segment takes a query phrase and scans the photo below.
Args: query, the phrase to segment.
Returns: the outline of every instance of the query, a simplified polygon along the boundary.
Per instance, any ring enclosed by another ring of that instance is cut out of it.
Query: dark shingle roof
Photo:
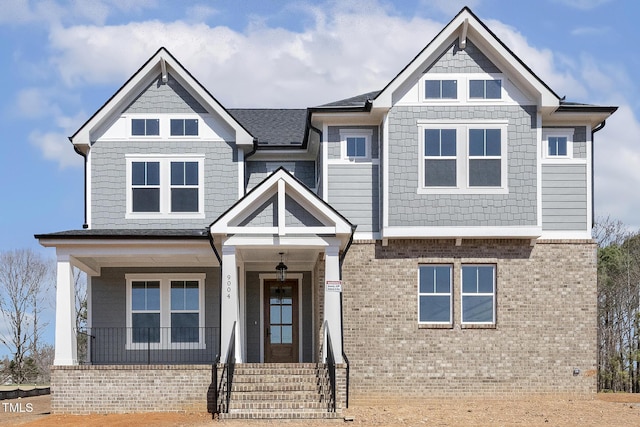
[[[299,146],[303,143],[305,132],[307,109],[228,109],[227,111],[253,135],[258,141],[258,145],[279,146]]]
[[[206,227],[201,229],[93,229],[71,230],[57,232],[45,234],[40,234],[33,236],[37,239],[80,239],[84,238],[99,239],[123,239],[127,238],[142,239],[206,239],[208,236]]]
[[[364,107],[368,100],[373,100],[381,91],[373,91],[367,93],[341,100],[321,105],[315,108],[346,107]]]

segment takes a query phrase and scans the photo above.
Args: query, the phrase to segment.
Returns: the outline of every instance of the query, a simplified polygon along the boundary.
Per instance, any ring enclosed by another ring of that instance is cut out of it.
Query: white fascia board
[[[553,110],[559,106],[559,98],[543,83],[521,62],[492,34],[470,13],[464,10],[452,21],[412,60],[410,64],[395,77],[392,81],[373,101],[373,108],[391,108],[393,104],[393,94],[413,76],[423,71],[425,67],[433,63],[439,56],[443,47],[447,46],[460,36],[462,30],[466,25],[467,33],[467,38],[471,39],[502,71],[522,84],[526,85],[532,94],[536,94],[542,107],[546,109]],[[468,20],[468,24],[464,23]]]
[[[45,247],[55,247],[58,255],[67,255],[75,257],[98,256],[119,256],[143,254],[152,254],[165,255],[174,253],[187,254],[202,254],[204,249],[208,255],[211,250],[208,240],[180,239],[87,239],[64,239],[48,238],[39,240],[40,244]]]
[[[400,227],[392,226],[383,228],[382,233],[383,238],[403,238],[405,239],[418,238],[507,238],[530,239],[539,238],[542,233],[541,227],[536,226],[516,227],[511,226],[503,227],[420,227]]]
[[[223,240],[222,246],[246,247],[271,249],[275,246],[289,247],[301,249],[316,249],[319,247],[340,246],[344,240],[337,237],[313,236],[248,236],[234,235]]]

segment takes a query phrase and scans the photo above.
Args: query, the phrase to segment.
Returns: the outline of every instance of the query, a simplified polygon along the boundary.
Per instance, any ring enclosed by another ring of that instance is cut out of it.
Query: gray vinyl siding
[[[371,157],[376,160],[379,156],[379,148],[378,144],[379,134],[379,127],[375,126],[367,126],[362,125],[358,126],[328,126],[328,140],[327,147],[329,160],[341,159],[341,149],[340,145],[341,141],[340,134],[340,130],[359,130],[370,131],[372,132],[371,145]]]
[[[169,74],[169,78],[166,84],[162,84],[160,76],[144,89],[136,99],[125,109],[124,113],[172,113],[176,114],[193,113],[207,113],[206,109],[200,104]]]
[[[425,72],[440,73],[501,73],[500,69],[493,64],[468,38],[466,48],[461,50],[458,46],[458,40],[452,43],[443,53]]]
[[[278,225],[277,221],[278,217],[278,210],[277,195],[274,195],[252,212],[252,214],[242,220],[238,223],[233,222],[229,224],[232,226],[255,227],[273,227]]]
[[[587,230],[587,164],[544,164],[542,168],[542,224],[544,230]]]
[[[235,144],[226,142],[200,141],[182,141],[145,142],[125,141],[99,141],[93,145],[91,154],[92,212],[92,229],[163,228],[204,228],[212,222],[238,199],[238,171]],[[147,219],[126,219],[126,198],[128,189],[126,185],[126,154],[132,155],[143,154],[174,155],[178,156],[186,154],[201,154],[205,155],[204,170],[198,172],[204,174],[204,199],[199,202],[204,204],[204,210],[206,218],[179,220],[169,218]]]
[[[246,161],[246,191],[249,191],[269,176],[269,174],[281,166],[293,174],[296,178],[302,182],[310,189],[314,189],[316,184],[316,166],[315,161],[309,161],[296,160],[292,161]]]
[[[260,280],[259,276],[260,272],[254,271],[248,271],[246,274],[245,291],[246,311],[246,321],[247,363],[258,363],[260,360],[260,328],[262,321],[260,314],[262,301],[260,299]],[[303,362],[313,362],[313,352],[313,306],[312,277],[311,272],[303,272],[301,291],[302,303],[300,308],[302,315],[302,354]]]
[[[313,227],[324,226],[321,222],[293,199],[289,196],[285,196],[285,222],[286,226],[295,227]]]
[[[328,168],[328,203],[349,220],[353,224],[358,226],[356,231],[363,232],[379,232],[379,178],[378,165],[367,163],[362,164],[354,163],[352,164],[330,164]]]
[[[535,226],[537,222],[536,212],[537,200],[536,181],[537,177],[536,160],[537,153],[536,106],[443,106],[438,108],[402,106],[392,107],[389,116],[388,162],[389,166],[389,226]],[[457,120],[462,122],[479,119],[508,119],[507,147],[508,185],[508,194],[417,194],[419,184],[419,146],[421,142],[417,120]]]
[[[152,275],[183,273],[202,273],[206,275],[204,286],[205,327],[219,328],[220,315],[219,311],[220,303],[220,268],[195,269],[191,268],[102,268],[100,276],[91,278],[91,322],[92,332],[96,337],[96,347],[94,351],[94,363],[101,363],[99,355],[107,353],[112,357],[125,354],[126,336],[122,332],[126,326],[126,274],[145,273]],[[206,339],[206,345],[209,351],[202,351],[200,356],[191,351],[192,361],[197,362],[209,362],[205,359],[199,360],[198,357],[206,357],[212,350],[217,348],[219,344],[218,340]],[[105,339],[110,334],[116,337],[118,341],[112,341],[108,349],[98,347],[98,342]],[[180,362],[179,351],[175,350],[175,362]],[[165,358],[167,350],[163,350]],[[216,337],[220,335],[218,330]],[[153,359],[153,350],[151,355]]]

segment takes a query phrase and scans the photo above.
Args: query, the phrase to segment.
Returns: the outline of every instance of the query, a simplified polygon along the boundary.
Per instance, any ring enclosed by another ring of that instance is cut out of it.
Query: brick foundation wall
[[[207,395],[212,382],[212,367],[205,365],[135,365],[131,366],[53,366],[51,372],[51,409],[54,414],[123,413],[163,411],[185,411],[190,410],[207,411]]]
[[[438,397],[452,395],[478,394],[489,397],[510,394],[554,394],[591,395],[596,392],[596,328],[597,304],[595,244],[590,241],[539,241],[533,246],[522,240],[465,240],[457,247],[454,240],[427,241],[421,240],[389,241],[388,246],[372,241],[353,242],[343,266],[343,301],[345,350],[350,360],[350,394],[353,399],[393,395]],[[460,268],[464,263],[487,263],[496,265],[496,324],[490,327],[465,328],[460,321]],[[453,326],[445,328],[431,328],[418,325],[418,265],[430,263],[453,264]]]

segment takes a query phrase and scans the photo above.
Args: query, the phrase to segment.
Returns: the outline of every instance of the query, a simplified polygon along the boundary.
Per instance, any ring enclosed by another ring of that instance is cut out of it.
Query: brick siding
[[[389,241],[388,247],[373,241],[356,241],[349,250],[343,268],[344,348],[350,360],[350,393],[353,398],[371,398],[395,395],[439,397],[448,395],[563,394],[591,394],[596,392],[596,270],[595,245],[590,241],[539,241],[533,246],[522,240],[464,240],[460,247],[452,240],[429,241]],[[460,319],[460,270],[463,263],[488,263],[496,265],[496,324],[490,327],[463,328]],[[449,328],[430,328],[418,325],[418,265],[429,263],[445,263],[453,265],[453,326]],[[581,372],[574,376],[574,369]]]

